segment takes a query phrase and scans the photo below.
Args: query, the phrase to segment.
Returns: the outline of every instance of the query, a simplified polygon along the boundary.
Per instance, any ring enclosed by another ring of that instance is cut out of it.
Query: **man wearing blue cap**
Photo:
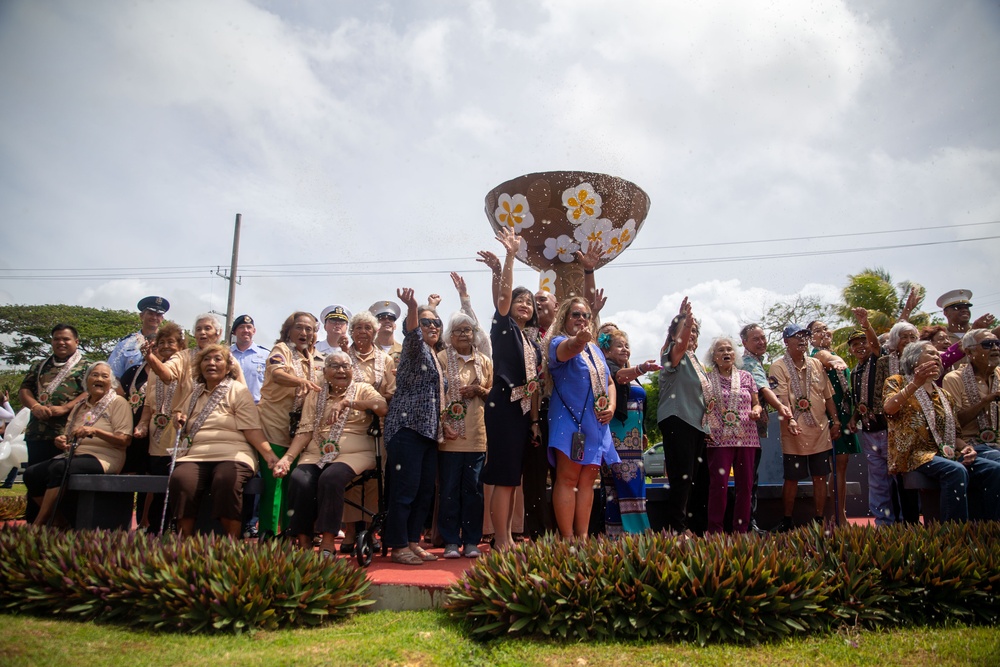
[[[251,316],[244,314],[234,320],[231,332],[234,342],[231,347],[231,353],[242,368],[247,387],[250,391],[255,403],[259,403],[261,394],[261,387],[263,383],[267,361],[270,350],[253,342],[256,331],[255,322]]]
[[[141,349],[146,340],[154,336],[163,319],[164,314],[169,310],[169,302],[164,298],[157,296],[146,296],[138,302],[137,308],[140,312],[141,326],[141,331],[126,336],[118,342],[108,359],[108,363],[117,379],[121,379],[127,369],[143,361]]]
[[[809,332],[798,324],[789,324],[783,331],[783,340],[786,347],[785,355],[773,363],[769,370],[769,385],[780,402],[791,410],[793,418],[781,420],[781,438],[784,474],[783,497],[784,519],[775,530],[779,533],[793,528],[792,519],[798,481],[812,477],[816,521],[823,521],[827,491],[827,476],[831,473],[830,462],[832,440],[839,437],[841,427],[833,399],[833,390],[823,365],[819,360],[808,356]]]

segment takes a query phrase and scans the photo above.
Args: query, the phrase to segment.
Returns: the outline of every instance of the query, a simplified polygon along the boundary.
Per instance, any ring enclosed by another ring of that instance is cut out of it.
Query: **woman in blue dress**
[[[553,385],[549,414],[548,457],[557,470],[552,492],[553,509],[559,531],[564,538],[587,537],[593,500],[593,487],[599,473],[602,461],[611,464],[619,462],[608,424],[614,415],[616,395],[608,366],[601,351],[593,341],[596,333],[590,306],[583,297],[573,297],[562,303],[545,339],[546,361]]]
[[[606,498],[605,513],[605,533],[615,536],[625,533],[642,533],[650,528],[646,508],[645,475],[641,457],[648,444],[644,429],[646,391],[637,380],[646,373],[659,370],[659,365],[652,359],[635,366],[629,366],[630,352],[628,337],[624,331],[614,328],[598,336],[598,344],[606,358],[616,392],[616,410],[609,424],[615,449],[620,459],[619,463],[602,466]]]

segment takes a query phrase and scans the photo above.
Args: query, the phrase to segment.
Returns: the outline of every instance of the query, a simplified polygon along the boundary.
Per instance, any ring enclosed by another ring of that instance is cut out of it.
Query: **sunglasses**
[[[583,319],[589,321],[591,318],[591,313],[580,311],[570,311],[570,317],[574,319]]]
[[[382,321],[387,320],[394,321],[397,319],[394,315],[386,313],[385,313],[378,315],[377,320]]]
[[[429,318],[420,318],[418,323],[422,326],[427,327],[433,327],[441,330],[443,324],[442,320],[437,318],[433,319]]]
[[[989,349],[1000,348],[1000,339],[987,339],[982,341],[977,344],[984,349]]]

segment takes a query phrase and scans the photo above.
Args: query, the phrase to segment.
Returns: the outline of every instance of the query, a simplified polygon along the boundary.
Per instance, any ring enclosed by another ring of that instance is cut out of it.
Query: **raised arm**
[[[574,254],[576,260],[582,265],[584,272],[584,285],[585,297],[588,301],[594,314],[598,314],[605,304],[606,300],[601,289],[600,294],[596,288],[595,273],[596,267],[602,257],[604,250],[603,246],[597,242],[591,242],[586,253],[578,251]]]
[[[494,253],[487,251],[478,251],[478,257],[476,261],[482,262],[490,268],[492,276],[491,280],[492,296],[495,309],[499,303],[501,265],[500,261]]]
[[[680,362],[687,350],[691,335],[694,323],[694,318],[692,313],[692,309],[687,297],[684,297],[677,317],[681,318],[683,322],[678,333],[678,337],[671,351],[671,355],[669,360],[672,367],[676,367]],[[671,342],[668,327],[668,334],[663,347],[664,351],[669,346]]]
[[[498,294],[496,301],[497,312],[502,316],[507,316],[510,310],[512,299],[513,267],[516,253],[520,245],[520,238],[509,228],[504,227],[497,234],[497,239],[504,247],[506,251],[506,256],[501,271]]]
[[[865,333],[867,342],[873,356],[878,358],[881,354],[881,346],[877,335],[869,320],[867,309],[860,307],[853,309],[853,313],[858,322],[859,326]]]
[[[419,318],[418,307],[414,295],[414,290],[411,288],[399,288],[397,291],[397,296],[407,307],[407,314],[405,322],[406,332],[408,333],[414,331],[419,325]]]

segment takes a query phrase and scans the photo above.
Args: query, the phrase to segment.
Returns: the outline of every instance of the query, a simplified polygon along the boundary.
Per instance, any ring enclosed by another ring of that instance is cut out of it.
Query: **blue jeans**
[[[438,453],[439,508],[438,513],[438,529],[445,543],[457,545],[478,545],[482,538],[482,530],[484,514],[484,495],[480,475],[485,459],[485,452],[447,452],[443,451]]]
[[[936,455],[931,461],[918,467],[916,471],[938,481],[940,488],[940,512],[942,521],[966,521],[970,517],[988,520],[1000,520],[1000,463],[987,459],[978,458],[969,466]]]
[[[387,467],[390,471],[388,513],[385,538],[387,546],[394,548],[406,547],[408,543],[419,541],[424,522],[432,505],[433,501],[437,461],[437,442],[408,428],[401,428],[387,444]]]
[[[973,446],[977,454],[977,459],[980,458],[988,459],[1000,463],[1000,450],[986,444],[977,444]]]
[[[891,525],[897,521],[892,502],[893,486],[892,479],[888,472],[887,455],[887,430],[867,432],[860,431],[862,447],[866,457],[868,467],[869,509],[875,519],[876,526]]]

